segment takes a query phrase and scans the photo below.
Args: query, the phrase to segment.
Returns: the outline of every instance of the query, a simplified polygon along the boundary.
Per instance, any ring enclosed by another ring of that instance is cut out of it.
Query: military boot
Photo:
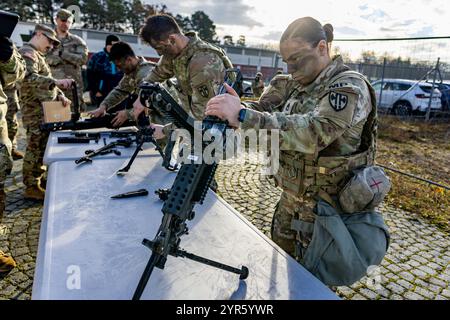
[[[24,155],[24,154],[16,149],[12,149],[12,155],[11,153],[13,160],[18,160],[23,159]]]
[[[27,187],[24,193],[24,198],[27,199],[37,200],[41,201],[44,200],[45,196],[45,190],[44,190],[39,186],[34,186],[30,187]]]
[[[4,252],[0,250],[0,274],[9,272],[10,271],[15,267],[16,267],[16,263],[13,258],[9,255],[5,254]]]

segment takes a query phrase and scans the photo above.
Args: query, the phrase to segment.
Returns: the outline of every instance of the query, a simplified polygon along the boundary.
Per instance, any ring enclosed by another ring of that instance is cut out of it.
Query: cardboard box
[[[44,115],[44,122],[47,123],[61,122],[70,121],[71,119],[71,112],[70,107],[64,107],[61,101],[47,101],[42,103],[43,107]]]

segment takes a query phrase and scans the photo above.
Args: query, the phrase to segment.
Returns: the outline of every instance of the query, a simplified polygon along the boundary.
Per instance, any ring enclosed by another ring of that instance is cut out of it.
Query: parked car
[[[441,99],[442,109],[445,110],[450,110],[450,81],[445,81],[441,82],[437,82],[435,83],[435,87],[437,87],[441,93],[442,94]],[[429,80],[426,82],[431,83],[433,83]]]
[[[248,80],[243,80],[242,88],[243,90],[243,96],[246,97],[252,97],[253,95],[252,86],[252,82]]]
[[[423,113],[427,111],[429,103],[432,84],[410,80],[396,79],[383,79],[383,88],[380,101],[380,93],[382,84],[381,79],[372,83],[373,86],[377,95],[378,104],[380,109],[389,109],[392,113],[400,115],[409,115],[413,113]],[[434,88],[431,106],[431,110],[442,110],[441,97],[441,93],[438,88]]]

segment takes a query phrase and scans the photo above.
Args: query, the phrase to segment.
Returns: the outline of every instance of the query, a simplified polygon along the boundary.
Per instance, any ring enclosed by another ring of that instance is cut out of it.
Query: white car
[[[409,115],[415,112],[419,112],[423,113],[427,111],[429,103],[432,84],[410,80],[394,79],[383,79],[383,89],[381,93],[381,100],[380,98],[381,84],[382,86],[381,80],[373,82],[372,85],[375,90],[379,108],[390,109],[394,114],[403,115]],[[431,111],[435,110],[439,110],[442,108],[441,101],[441,92],[435,87],[431,104]]]
[[[246,97],[252,97],[253,95],[252,86],[252,82],[248,80],[243,80],[243,85],[242,83],[243,89],[242,87],[243,92],[243,96]]]

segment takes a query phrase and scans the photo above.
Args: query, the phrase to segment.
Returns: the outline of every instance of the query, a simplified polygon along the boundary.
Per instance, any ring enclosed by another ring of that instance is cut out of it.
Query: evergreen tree
[[[122,32],[126,31],[127,13],[127,8],[125,3],[121,0],[106,0],[106,16],[105,14],[106,29],[110,31],[117,32]]]
[[[202,11],[197,11],[191,16],[190,20],[193,30],[198,32],[200,38],[206,41],[213,43],[217,43],[218,41],[215,29],[217,29],[215,25],[208,15]]]
[[[106,10],[106,6],[103,0],[84,0],[81,9],[84,24],[83,28],[100,29],[106,29],[106,16],[107,12]]]

